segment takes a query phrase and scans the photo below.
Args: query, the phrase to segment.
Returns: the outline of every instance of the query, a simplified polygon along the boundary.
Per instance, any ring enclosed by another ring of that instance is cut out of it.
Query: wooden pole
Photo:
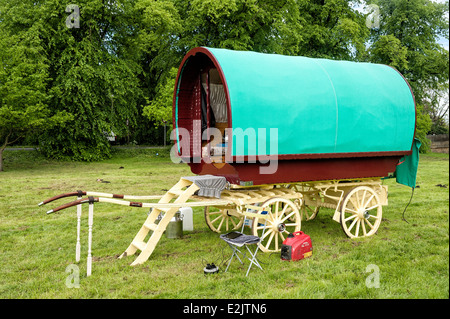
[[[78,205],[77,206],[77,233],[76,252],[76,262],[79,262],[80,260],[80,251],[81,247],[80,240],[80,227],[81,221],[82,205],[80,204]],[[79,200],[83,197],[79,197],[77,199]]]
[[[87,268],[87,276],[90,276],[92,271],[92,253],[91,255],[92,248],[91,250],[92,244],[92,236],[93,216],[93,206],[94,206],[93,202],[89,202],[89,208],[88,227],[88,249]]]

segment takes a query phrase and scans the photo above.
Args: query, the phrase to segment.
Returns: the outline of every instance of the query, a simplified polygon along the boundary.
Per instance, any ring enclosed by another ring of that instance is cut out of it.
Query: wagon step
[[[158,203],[159,204],[171,203],[176,205],[165,208],[154,207],[135,237],[129,246],[119,258],[122,258],[126,256],[134,255],[139,249],[140,253],[137,258],[133,261],[132,266],[141,264],[147,260],[151,255],[156,246],[169,223],[176,213],[183,205],[199,188],[196,184],[182,177],[177,184],[176,184],[162,196]],[[161,212],[163,216],[157,224],[156,221]],[[147,241],[145,241],[150,232],[152,232]]]

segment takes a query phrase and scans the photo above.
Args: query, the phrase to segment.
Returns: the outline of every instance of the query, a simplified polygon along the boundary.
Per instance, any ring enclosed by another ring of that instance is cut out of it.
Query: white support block
[[[192,207],[181,207],[180,210],[181,216],[182,214],[183,226],[183,231],[193,231],[193,212]]]

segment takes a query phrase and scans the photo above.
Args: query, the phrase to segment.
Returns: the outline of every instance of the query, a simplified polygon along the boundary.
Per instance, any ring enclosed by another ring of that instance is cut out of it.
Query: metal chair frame
[[[242,265],[244,264],[239,255],[240,254],[242,255],[242,259],[247,258],[250,262],[249,266],[246,273],[247,277],[253,264],[259,268],[259,269],[264,270],[258,261],[256,256],[266,229],[268,214],[257,214],[259,219],[264,219],[264,226],[262,234],[259,238],[258,242],[252,242],[240,244],[231,242],[233,240],[226,240],[221,237],[225,236],[223,234],[220,238],[226,242],[232,250],[232,255],[226,267],[225,272],[227,272],[234,257],[236,257]],[[256,214],[248,211],[251,209],[247,209],[247,212],[244,212],[245,217],[240,233],[244,236],[249,236],[249,235],[244,234],[244,228],[247,220],[254,222],[252,219]],[[242,251],[237,247],[242,247],[242,245],[246,247],[247,251]],[[254,252],[248,247],[251,245],[256,245]],[[247,256],[247,252],[249,253],[251,257]]]

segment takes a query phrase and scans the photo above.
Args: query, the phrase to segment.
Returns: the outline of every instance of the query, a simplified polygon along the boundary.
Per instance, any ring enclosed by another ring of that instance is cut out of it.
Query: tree
[[[383,35],[370,47],[369,52],[371,62],[383,64],[387,64],[395,68],[404,70],[408,68],[407,52],[407,48],[403,46],[399,39],[394,36],[390,34],[388,35]]]
[[[431,128],[429,134],[449,134],[449,85],[447,81],[447,83],[439,84],[437,89],[427,91],[426,97],[423,101],[425,110],[430,117],[432,122]]]
[[[299,1],[299,5],[302,40],[299,45],[299,50],[294,54],[312,57],[345,60],[360,60],[366,51],[365,44],[369,31],[365,25],[365,16],[354,8],[356,1],[336,0],[308,0],[306,1]]]
[[[122,136],[129,134],[129,127],[134,125],[137,115],[136,103],[141,93],[136,75],[139,71],[139,65],[126,55],[121,44],[120,36],[126,36],[130,18],[127,10],[129,1],[119,1],[109,2],[98,0],[77,1],[79,13],[79,25],[74,27],[67,24],[68,13],[65,1],[53,0],[44,3],[40,8],[40,20],[45,20],[45,29],[40,34],[46,45],[50,68],[49,72],[52,80],[49,84],[52,93],[49,103],[53,109],[68,111],[75,119],[67,125],[40,137],[39,143],[42,152],[49,157],[88,161],[102,159],[110,156],[110,146],[106,136],[112,132],[117,135]]]
[[[48,97],[46,91],[46,87],[49,81],[48,64],[38,30],[31,28],[16,32],[13,34],[4,29],[4,24],[0,22],[0,144],[0,171],[3,171],[3,153],[7,145],[11,144],[28,134],[40,132],[54,128],[71,118],[64,112],[52,112],[48,106]],[[4,20],[2,14],[0,20]]]
[[[444,83],[448,83],[448,52],[436,42],[439,37],[448,37],[448,19],[442,18],[448,11],[448,1],[444,4],[428,0],[353,0],[226,0],[78,0],[74,6],[62,0],[0,0],[0,39],[1,43],[0,96],[0,142],[5,146],[24,134],[31,138],[30,130],[43,153],[49,157],[94,160],[110,156],[110,145],[105,136],[113,132],[120,137],[134,135],[144,140],[150,131],[170,120],[175,71],[187,51],[196,46],[205,46],[262,52],[389,64],[403,73],[413,88],[418,106],[418,135],[425,135],[430,129],[428,114],[438,110],[436,90]],[[371,29],[366,26],[366,15],[354,8],[357,3],[376,4],[380,10],[380,27]],[[440,113],[435,113],[434,127],[440,120]],[[52,130],[42,131],[52,124]],[[55,125],[64,120],[65,125]]]
[[[440,37],[448,38],[449,23],[448,18],[448,1],[441,3],[429,0],[377,0],[367,2],[378,6],[380,15],[380,28],[371,29],[368,61],[387,64],[395,67],[405,76],[412,88],[417,106],[417,118],[416,135],[420,136],[423,144],[421,151],[426,150],[429,143],[425,136],[431,130],[431,121],[428,111],[437,107],[433,102],[432,96],[443,83],[447,83],[449,78],[449,52],[438,43]]]
[[[191,48],[198,46],[204,46],[242,50],[250,50],[267,53],[294,54],[298,49],[298,44],[302,36],[300,32],[299,13],[299,8],[296,0],[271,0],[267,1],[247,0],[233,0],[229,1],[215,0],[196,0],[192,1],[180,0],[174,0],[180,14],[184,28],[177,38],[180,51],[183,55]]]
[[[155,97],[148,105],[144,106],[143,111],[143,115],[150,119],[154,123],[155,127],[161,126],[165,124],[162,123],[167,123],[168,126],[172,125],[172,108],[173,94],[177,72],[178,71],[176,68],[172,68],[169,74],[164,82],[160,83],[157,89],[157,93]]]
[[[182,57],[177,45],[179,40],[178,36],[183,28],[178,11],[173,1],[137,0],[132,9],[132,14],[135,22],[136,36],[135,44],[131,47],[142,72],[137,75],[142,93],[142,97],[137,104],[139,115],[137,122],[140,128],[137,134],[144,143],[159,143],[162,134],[158,128],[163,125],[163,117],[169,126],[171,122],[171,116],[164,116],[164,114],[171,113],[171,103],[161,104],[163,97],[167,95],[167,91],[173,91],[173,87],[165,89],[165,84],[169,77],[173,77],[170,70],[174,67],[178,67]],[[153,102],[156,98],[158,102]]]
[[[237,0],[230,1],[214,0],[191,1],[181,0],[156,2],[145,0],[140,0],[136,6],[142,14],[142,30],[139,36],[149,45],[142,50],[146,69],[150,74],[149,79],[156,79],[158,82],[151,83],[147,86],[154,88],[153,95],[149,94],[146,98],[147,102],[143,110],[144,116],[151,120],[156,128],[172,121],[172,101],[177,69],[185,53],[193,47],[202,46],[225,48],[240,50],[253,50],[261,52],[287,54],[292,54],[298,50],[298,44],[301,38],[299,30],[299,8],[294,0],[275,1]]]

